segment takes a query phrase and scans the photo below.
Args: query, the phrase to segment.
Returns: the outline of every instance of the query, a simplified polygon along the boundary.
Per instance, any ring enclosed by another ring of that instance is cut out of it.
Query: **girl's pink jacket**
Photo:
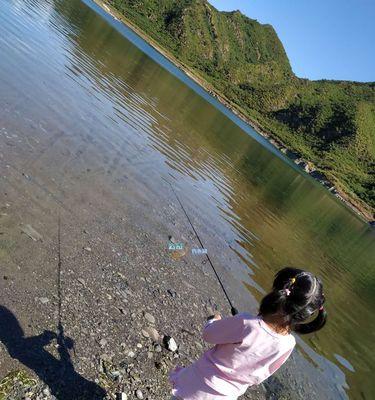
[[[261,383],[272,374],[287,360],[295,345],[294,336],[277,334],[266,325],[260,317],[253,317],[245,312],[235,316],[216,321],[212,320],[207,323],[203,332],[203,338],[206,342],[216,345],[207,351],[193,364],[186,368],[177,367],[169,376],[173,387],[173,395],[185,400],[208,400],[219,399],[234,400],[245,392],[249,386]]]

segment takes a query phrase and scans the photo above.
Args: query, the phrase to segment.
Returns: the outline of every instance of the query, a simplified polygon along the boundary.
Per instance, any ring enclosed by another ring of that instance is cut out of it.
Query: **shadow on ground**
[[[35,373],[48,387],[57,400],[101,400],[105,398],[105,392],[100,386],[93,382],[87,380],[76,372],[72,363],[70,355],[68,350],[72,348],[74,343],[72,339],[65,337],[62,325],[59,325],[57,334],[51,331],[44,331],[41,335],[30,337],[25,337],[22,329],[16,317],[10,310],[5,307],[0,305],[0,340],[6,348],[10,356],[35,372]],[[58,345],[59,360],[43,348],[48,345],[52,340],[56,340]]]

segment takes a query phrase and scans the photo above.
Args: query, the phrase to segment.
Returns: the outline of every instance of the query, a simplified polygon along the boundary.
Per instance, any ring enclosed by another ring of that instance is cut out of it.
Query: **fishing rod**
[[[234,307],[230,298],[223,284],[221,279],[208,254],[206,252],[205,254],[207,259],[212,268],[217,279],[231,308],[231,313],[233,316],[237,314],[238,314],[238,310]],[[171,187],[172,190],[185,215],[190,224],[191,227],[196,237],[199,242],[202,249],[206,249],[205,248],[190,218],[181,201],[173,187],[173,185],[168,181],[167,181]]]

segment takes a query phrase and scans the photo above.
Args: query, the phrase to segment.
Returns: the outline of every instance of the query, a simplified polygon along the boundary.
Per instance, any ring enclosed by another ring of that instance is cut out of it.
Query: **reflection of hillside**
[[[228,222],[237,234],[242,247],[253,256],[260,268],[253,277],[261,287],[268,288],[271,276],[280,265],[287,264],[306,267],[320,274],[325,280],[331,321],[316,341],[332,361],[334,353],[352,355],[351,362],[356,369],[367,369],[366,365],[375,364],[373,352],[365,361],[358,356],[372,348],[373,334],[370,329],[365,329],[373,316],[375,272],[373,266],[375,258],[374,237],[364,225],[330,196],[263,148],[212,106],[125,39],[106,22],[78,1],[55,2],[56,10],[74,27],[72,39],[73,49],[69,61],[74,68],[105,93],[119,121],[123,122],[132,112],[138,119],[141,112],[143,125],[145,120],[153,128],[142,132],[149,140],[149,145],[162,154],[171,166],[182,173],[209,180],[215,190]],[[241,230],[254,232],[261,240],[252,248]],[[358,374],[355,385],[361,385],[362,374]],[[133,107],[126,106],[130,102]]]

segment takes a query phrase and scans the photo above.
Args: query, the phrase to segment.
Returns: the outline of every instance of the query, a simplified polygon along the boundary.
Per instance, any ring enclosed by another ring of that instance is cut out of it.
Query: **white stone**
[[[171,351],[171,352],[175,352],[176,351],[178,347],[176,342],[175,341],[171,336],[167,342],[167,349]]]

